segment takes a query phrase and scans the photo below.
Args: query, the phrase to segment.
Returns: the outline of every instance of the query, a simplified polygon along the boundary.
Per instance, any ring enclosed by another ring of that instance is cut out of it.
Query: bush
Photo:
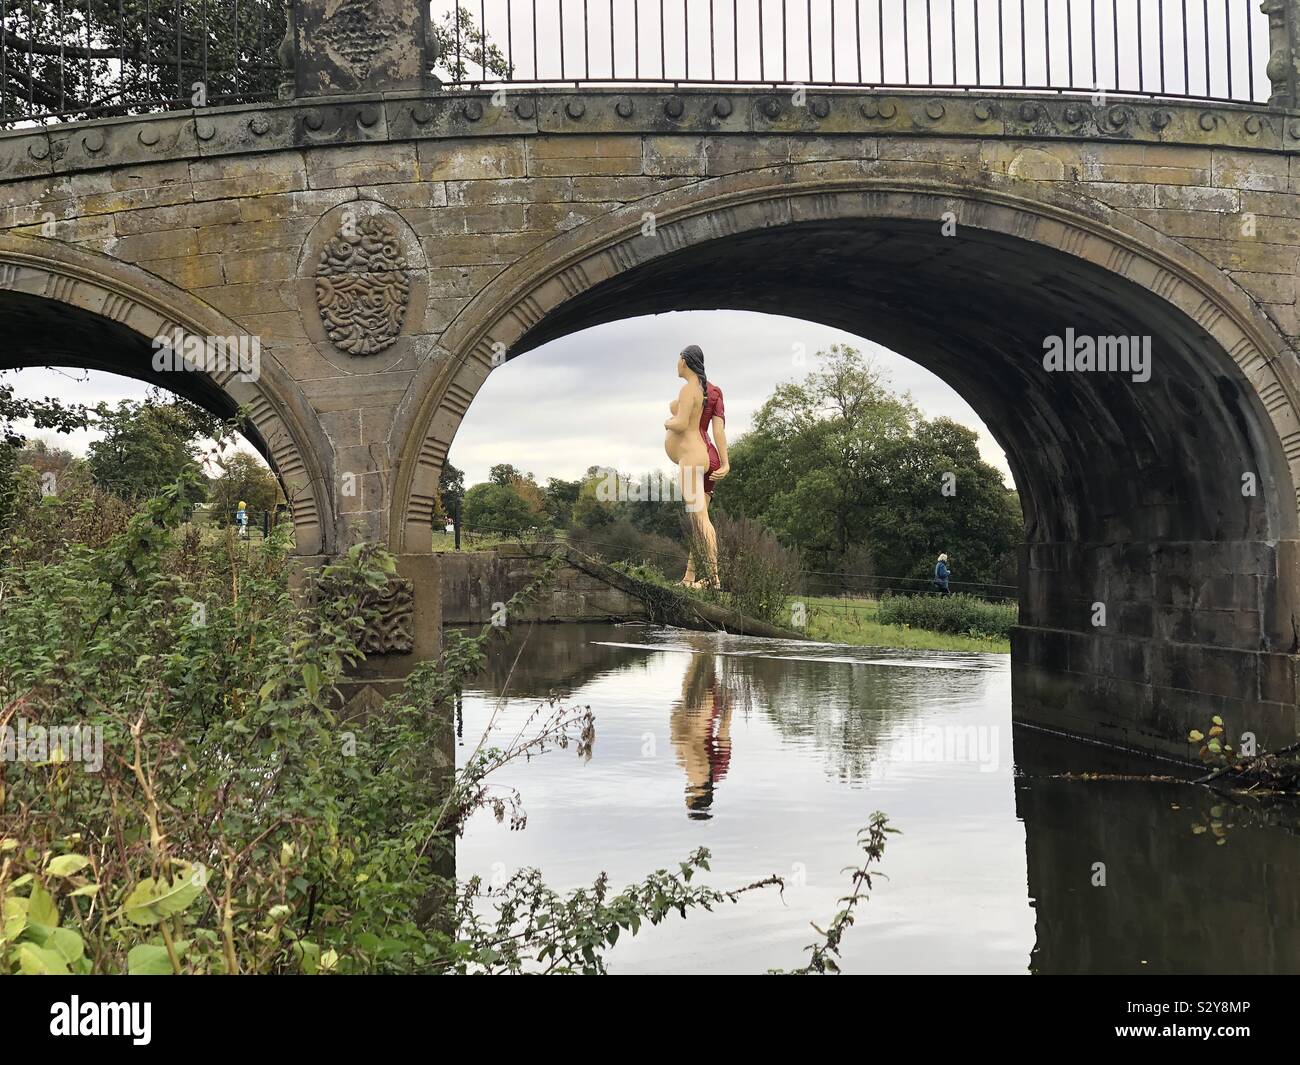
[[[471,487],[465,494],[462,506],[462,526],[470,532],[482,532],[512,536],[520,536],[538,524],[539,518],[530,508],[527,501],[513,487],[491,483],[481,483]]]
[[[908,625],[937,632],[1003,639],[1009,639],[1013,627],[1017,624],[1018,610],[1017,604],[992,602],[964,594],[955,594],[950,596],[929,595],[907,596],[885,596],[879,600],[878,619],[883,624]]]
[[[777,624],[785,623],[785,605],[789,595],[797,589],[802,575],[802,565],[798,553],[783,546],[772,532],[754,520],[746,518],[732,519],[722,512],[712,515],[717,538],[718,576],[725,600],[730,606],[749,617]],[[697,560],[696,575],[703,578],[708,568]]]
[[[58,494],[43,495],[38,470],[26,465],[17,467],[7,484],[5,512],[0,518],[0,556],[10,562],[39,561],[60,558],[76,544],[100,547],[125,529],[132,512],[131,506],[115,495],[94,486],[84,468],[74,466],[58,478]]]
[[[568,540],[578,549],[610,563],[623,563],[634,566],[645,565],[675,580],[684,572],[686,563],[686,550],[682,544],[665,536],[639,530],[629,520],[624,519],[593,529],[571,529]]]

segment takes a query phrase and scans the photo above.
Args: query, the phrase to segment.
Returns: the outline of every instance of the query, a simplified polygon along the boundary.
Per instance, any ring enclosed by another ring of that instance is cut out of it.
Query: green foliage
[[[780,625],[789,625],[790,617],[786,607],[787,598],[797,588],[801,575],[801,566],[797,554],[781,545],[774,535],[755,521],[745,518],[733,519],[720,511],[712,515],[717,541],[718,575],[722,591],[709,593],[746,616]],[[693,545],[697,555],[695,571],[698,576],[707,572],[699,545]]]
[[[272,97],[283,75],[277,53],[285,34],[284,5],[272,0],[206,0],[207,34],[201,32],[200,12],[187,6],[148,3],[144,0],[39,0],[12,11],[5,40],[7,63],[0,63],[8,114],[0,113],[0,128],[27,109],[85,117],[93,108],[106,106],[125,114],[133,110],[127,104],[191,98],[193,83],[206,77],[208,97]],[[444,12],[429,26],[435,72],[443,79],[494,81],[508,76],[510,69],[505,54],[489,34],[485,40],[478,26],[478,5],[462,5],[459,11]],[[184,39],[178,71],[178,10]],[[88,46],[87,25],[94,26],[95,38]]]
[[[235,451],[219,459],[221,476],[211,481],[208,488],[208,500],[213,508],[215,519],[219,525],[230,524],[240,501],[246,502],[250,512],[256,514],[272,512],[282,497],[279,482],[267,467],[254,456],[244,451]]]
[[[1006,654],[1010,652],[1009,640],[1004,638],[935,632],[909,624],[884,624],[879,617],[880,600],[860,598],[851,599],[839,597],[801,597],[791,603],[792,615],[797,604],[802,604],[806,615],[805,634],[811,639],[823,642],[875,647],[893,647],[922,650],[965,651]]]
[[[556,528],[565,528],[572,522],[574,505],[577,501],[582,481],[568,481],[553,477],[548,479],[546,486],[543,490],[544,496],[543,510],[548,524]]]
[[[415,749],[429,758],[428,726],[407,757],[393,757],[393,737],[377,726],[366,738],[381,745],[390,765],[346,755],[348,734],[336,713],[343,668],[357,660],[365,592],[386,581],[391,562],[372,550],[357,549],[319,576],[336,597],[308,610],[288,592],[285,530],[256,550],[231,538],[207,548],[178,534],[190,486],[182,481],[133,516],[124,530],[100,547],[73,546],[64,558],[8,566],[2,578],[9,591],[0,610],[0,717],[102,729],[105,759],[98,774],[75,764],[11,766],[0,811],[0,834],[21,842],[0,878],[0,890],[22,898],[22,879],[46,852],[82,846],[99,893],[87,904],[68,898],[63,923],[77,927],[98,972],[153,971],[166,949],[171,972],[286,971],[299,967],[293,943],[350,944],[356,923],[412,939],[408,965],[428,957],[431,940],[411,920],[389,919],[399,901],[430,887],[432,870],[410,839],[389,839],[395,812],[378,788],[413,803],[416,789],[431,803],[437,774],[424,772],[421,783],[393,792],[391,772],[411,772]],[[358,971],[383,968],[365,951],[350,949],[348,966]],[[425,873],[407,877],[413,863]]]
[[[513,486],[488,482],[474,485],[466,491],[462,509],[462,524],[469,529],[513,535],[522,535],[537,524],[537,517],[526,501]]]
[[[0,381],[0,443],[17,449],[26,442],[15,423],[29,419],[37,429],[66,433],[86,427],[91,419],[91,414],[84,406],[66,404],[49,396],[39,400],[26,399],[16,396],[13,386]]]
[[[885,596],[878,601],[878,620],[884,624],[906,625],[942,633],[967,635],[979,638],[1009,639],[1013,627],[1017,624],[1018,608],[1014,603],[993,602],[962,594],[949,595]]]
[[[462,505],[465,492],[464,472],[446,461],[440,475],[437,506],[438,506],[437,517],[441,523],[446,524],[457,514]]]
[[[40,0],[11,12],[6,42],[8,64],[0,64],[6,80],[8,115],[0,114],[0,124],[28,108],[83,117],[93,107],[139,101],[149,102],[191,97],[193,83],[204,77],[203,61],[206,56],[208,95],[273,95],[282,75],[276,57],[285,29],[283,5],[272,0],[207,0],[208,34],[201,34],[198,11],[188,6],[151,3],[144,0]],[[186,42],[177,69],[178,11]],[[33,77],[27,78],[28,48],[33,49]],[[94,40],[88,44],[88,26],[94,26]]]
[[[39,401],[17,397],[11,384],[0,382],[0,537],[19,520],[19,512],[32,493],[36,480],[21,473],[24,467],[31,469],[33,458],[49,450],[42,440],[30,446],[16,424],[21,421],[31,421],[36,428],[64,433],[85,427],[90,422],[91,414],[84,406],[70,405],[49,397]],[[62,463],[63,452],[57,456]]]
[[[486,82],[507,78],[511,70],[506,56],[490,35],[483,35],[476,20],[477,12],[462,4],[457,10],[445,12],[440,21],[431,22],[430,33],[434,47],[434,72],[450,81],[480,80]]]
[[[868,826],[858,832],[858,845],[865,856],[853,874],[850,894],[840,899],[841,908],[825,929],[813,926],[820,936],[819,940],[808,946],[809,960],[804,966],[792,971],[789,975],[836,974],[840,972],[841,945],[845,935],[855,922],[857,907],[868,898],[867,893],[873,885],[873,866],[878,865],[884,854],[888,835],[900,833],[898,829],[889,827],[888,818],[877,810],[872,814]]]
[[[75,929],[61,927],[59,899],[93,898],[98,885],[78,874],[90,861],[82,855],[62,854],[47,858],[42,869],[36,860],[31,861],[34,871],[26,873],[6,885],[0,880],[0,970],[30,975],[88,975],[93,969],[82,935]],[[0,837],[0,860],[7,865],[13,863],[19,848],[17,839]],[[20,894],[18,889],[26,889],[26,895]]]
[[[865,547],[877,573],[928,578],[938,552],[946,551],[962,581],[995,582],[1023,532],[1016,496],[1005,488],[999,473],[979,458],[976,433],[947,419],[925,420],[909,400],[890,394],[880,373],[854,348],[835,346],[819,355],[820,367],[802,382],[780,385],[756,415],[753,429],[730,447],[731,474],[717,486],[715,505],[733,514],[755,518],[775,532],[783,544],[799,550],[813,570],[847,570],[846,560]],[[943,494],[944,474],[953,474],[956,494]]]
[[[57,493],[46,494],[35,468],[25,465],[16,468],[8,484],[6,512],[0,515],[0,557],[11,564],[62,557],[76,545],[102,545],[125,528],[131,514],[131,507],[119,498],[94,486],[82,463],[73,463],[57,481]]]
[[[596,530],[615,523],[620,519],[621,504],[602,487],[609,483],[609,471],[592,467],[580,484],[571,511],[572,522],[575,529]]]
[[[104,435],[88,447],[87,465],[96,485],[125,499],[138,500],[155,495],[184,475],[188,502],[192,503],[204,500],[205,492],[200,476],[198,439],[223,436],[221,422],[192,404],[173,396],[168,402],[152,396],[144,402],[122,400],[114,409],[103,403],[97,408],[96,426]]]
[[[1235,765],[1241,760],[1241,756],[1227,741],[1223,719],[1218,715],[1213,715],[1205,731],[1194,729],[1190,731],[1187,738],[1189,743],[1198,745],[1198,756],[1207,766],[1222,767],[1230,767]]]
[[[659,574],[669,573],[678,576],[684,571],[686,562],[686,548],[680,541],[640,530],[629,520],[623,518],[612,523],[591,529],[575,528],[569,532],[568,541],[582,551],[610,563],[632,564],[651,567]]]

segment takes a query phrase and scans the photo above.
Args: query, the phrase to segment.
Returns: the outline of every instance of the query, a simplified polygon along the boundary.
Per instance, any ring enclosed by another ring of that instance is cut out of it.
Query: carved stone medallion
[[[400,32],[400,28],[388,14],[365,0],[347,0],[327,16],[318,33],[331,50],[359,81],[364,81],[369,77],[372,60],[386,47],[389,39]]]
[[[353,355],[371,355],[391,346],[399,337],[410,297],[410,268],[402,252],[397,227],[380,216],[357,218],[345,217],[337,233],[320,254],[315,283],[316,301],[328,338],[339,349]]]
[[[361,649],[368,655],[376,655],[412,652],[414,645],[412,626],[413,612],[413,583],[408,579],[390,574],[384,588],[367,594],[363,608],[368,615],[373,609],[379,612],[370,619],[360,641]]]

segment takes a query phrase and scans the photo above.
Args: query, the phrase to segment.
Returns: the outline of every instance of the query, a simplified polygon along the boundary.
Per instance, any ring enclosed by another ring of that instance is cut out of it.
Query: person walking
[[[948,565],[948,557],[946,553],[941,553],[938,557],[934,573],[933,585],[940,595],[947,596],[952,594],[949,585],[951,571]]]

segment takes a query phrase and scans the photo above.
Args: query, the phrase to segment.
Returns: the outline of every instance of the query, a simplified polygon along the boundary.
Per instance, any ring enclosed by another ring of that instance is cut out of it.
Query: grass
[[[470,552],[490,550],[503,544],[517,544],[537,539],[534,537],[502,534],[470,533],[462,531],[461,550]],[[433,552],[455,551],[455,535],[436,528],[432,535]]]
[[[926,650],[1010,653],[1010,640],[944,633],[902,625],[882,623],[879,619],[878,601],[873,599],[851,599],[835,597],[808,597],[799,600],[807,606],[807,624],[805,630],[809,637],[818,641],[856,645]]]
[[[807,622],[804,633],[815,641],[850,645],[945,651],[969,651],[1010,654],[1010,643],[1008,639],[939,632],[905,625],[886,624],[878,621],[878,600],[835,597],[795,597],[790,602],[803,602],[807,608]],[[615,567],[632,576],[701,599],[708,598],[703,591],[685,588],[666,578],[652,567],[620,564]]]

